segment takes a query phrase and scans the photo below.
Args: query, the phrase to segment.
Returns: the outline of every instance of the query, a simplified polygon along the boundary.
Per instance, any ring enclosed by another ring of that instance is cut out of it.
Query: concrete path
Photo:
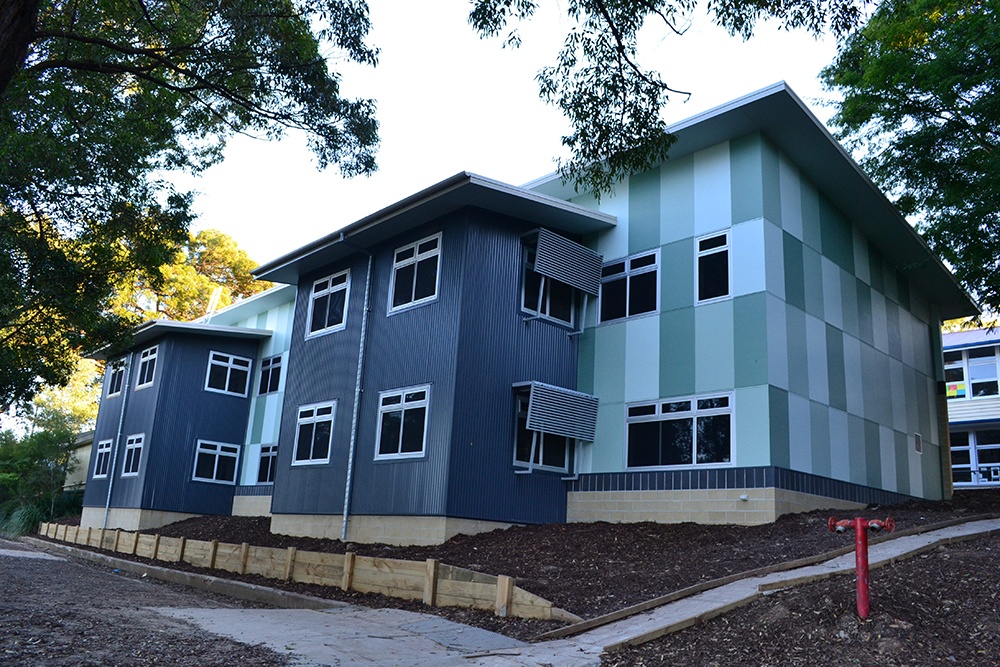
[[[853,552],[822,563],[733,582],[564,639],[527,644],[491,632],[448,621],[436,616],[393,609],[371,609],[311,598],[320,608],[292,609],[217,609],[155,608],[156,613],[188,621],[212,633],[247,643],[262,643],[275,650],[293,656],[298,665],[356,665],[524,667],[535,666],[562,667],[598,666],[601,654],[624,644],[639,643],[688,627],[760,598],[765,592],[855,571],[855,556]],[[966,523],[870,545],[869,560],[872,568],[952,542],[1000,530],[1000,518]],[[268,589],[276,594],[293,595]]]

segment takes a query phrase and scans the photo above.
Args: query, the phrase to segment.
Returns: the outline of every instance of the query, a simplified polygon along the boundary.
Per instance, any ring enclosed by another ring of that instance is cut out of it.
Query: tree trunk
[[[0,96],[4,92],[10,81],[23,65],[28,52],[28,48],[34,37],[38,14],[40,0],[0,0]]]

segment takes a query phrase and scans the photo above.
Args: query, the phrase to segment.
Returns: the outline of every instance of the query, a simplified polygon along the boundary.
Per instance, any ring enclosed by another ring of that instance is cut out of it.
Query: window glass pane
[[[211,388],[225,391],[228,371],[227,367],[216,364],[210,365],[209,373],[208,386]]]
[[[971,472],[970,470],[953,470],[953,481],[956,483],[971,483],[972,479]]]
[[[538,300],[541,287],[541,276],[530,268],[526,268],[524,276],[523,298],[522,307],[526,310],[533,312],[538,312]]]
[[[628,417],[634,417],[652,415],[656,414],[656,405],[646,405],[644,406],[636,406],[628,408]]]
[[[233,456],[220,456],[218,462],[218,466],[215,480],[231,482],[235,481],[236,467],[237,458]]]
[[[993,382],[973,383],[972,386],[972,395],[976,397],[998,395],[998,381],[991,381]]]
[[[266,483],[273,482],[273,474],[275,457],[262,455],[259,462],[259,466],[257,478],[257,483]]]
[[[728,407],[729,403],[728,397],[714,397],[716,398],[700,399],[697,402],[697,406],[699,410],[705,410],[723,408]]]
[[[969,373],[970,379],[974,382],[978,380],[989,380],[997,378],[996,367],[993,363],[988,364],[969,364]]]
[[[414,300],[418,300],[430,297],[434,295],[436,291],[438,257],[434,256],[429,258],[422,260],[417,263],[416,279],[414,291]]]
[[[699,243],[699,251],[701,252],[725,246],[727,242],[727,238],[725,234],[722,234],[717,236],[700,240]]]
[[[626,315],[626,295],[627,281],[625,277],[616,280],[604,282],[601,287],[601,321],[608,321],[625,317]]]
[[[559,281],[549,278],[546,282],[548,289],[548,297],[549,301],[547,314],[551,317],[569,323],[572,321],[573,303],[573,289],[569,286]]]
[[[438,238],[434,238],[420,244],[417,250],[418,254],[422,254],[428,252],[437,248],[438,244]]]
[[[325,328],[325,324],[327,315],[328,304],[330,297],[329,293],[317,298],[313,300],[313,307],[312,318],[309,331],[314,332]]]
[[[399,405],[402,401],[402,395],[398,394],[383,396],[381,403],[383,406],[390,405]]]
[[[663,413],[685,412],[690,411],[691,407],[690,401],[677,401],[663,404],[662,409]]]
[[[697,463],[722,463],[730,461],[730,415],[714,415],[716,416],[699,417],[697,421]]]
[[[329,280],[324,280],[314,283],[313,293],[315,294],[321,292],[329,287]]]
[[[281,368],[280,364],[271,368],[268,389],[269,392],[274,392],[278,390],[280,382]]]
[[[541,465],[558,468],[565,468],[566,464],[566,459],[567,441],[565,437],[551,434],[544,434],[544,446],[542,452],[542,456]]]
[[[411,264],[396,270],[392,304],[394,307],[406,304],[413,300],[413,283],[415,266]]]
[[[518,416],[517,431],[517,436],[515,452],[515,459],[520,462],[526,463],[530,462],[530,457],[533,433],[526,428],[527,421],[526,413]]]
[[[295,460],[298,461],[310,460],[311,449],[314,427],[313,423],[299,424],[298,438],[296,443]]]
[[[399,450],[399,444],[401,428],[402,415],[401,411],[382,412],[381,423],[381,428],[379,444],[379,454],[397,454]]]
[[[728,252],[720,252],[698,257],[698,300],[705,300],[728,295]]]
[[[203,479],[212,479],[214,475],[215,459],[215,455],[204,452],[198,452],[196,462],[195,477]]]
[[[692,463],[692,419],[673,419],[662,422],[662,440],[660,456],[661,465],[687,465]]]
[[[408,247],[410,248],[405,248],[396,252],[395,259],[396,262],[401,262],[414,257],[415,253],[415,247]]]
[[[980,465],[996,464],[1000,462],[1000,449],[995,448],[993,449],[978,449],[978,457]]]
[[[634,270],[655,264],[656,260],[656,255],[654,253],[647,255],[634,258],[629,261],[630,270]]]
[[[949,352],[944,352],[944,363],[960,363],[962,360],[962,351],[951,351]]]
[[[315,432],[313,438],[313,446],[312,459],[325,459],[328,457],[332,426],[332,421],[328,420],[324,420],[315,423]]]
[[[651,271],[630,277],[628,315],[634,315],[656,311],[657,271]]]
[[[348,273],[344,273],[339,275],[332,277],[330,282],[331,286],[335,286],[343,284],[346,284],[348,277]]]
[[[409,402],[422,401],[426,396],[426,391],[419,391],[417,392],[412,392],[405,394],[405,401]]]
[[[612,276],[617,274],[621,274],[625,272],[625,261],[621,262],[617,262],[613,264],[610,264],[602,268],[602,277],[607,277]]]
[[[329,295],[328,310],[325,323],[325,327],[331,327],[339,325],[344,322],[344,317],[346,294],[346,290],[339,290]]]
[[[959,447],[961,446],[968,447],[969,443],[969,432],[951,432],[949,438],[952,447]]]
[[[995,357],[995,347],[983,347],[981,348],[975,348],[968,350],[968,355],[970,359],[982,359]]]
[[[235,368],[231,370],[227,390],[232,393],[245,394],[249,371]]]
[[[414,453],[423,451],[423,438],[426,409],[422,407],[404,410],[402,439],[400,453]]]
[[[989,429],[989,430],[976,431],[976,440],[978,446],[1000,444],[1000,430],[996,429]]]
[[[964,370],[961,366],[956,368],[949,368],[945,369],[945,382],[959,382],[964,380]]]
[[[628,443],[627,466],[632,467],[654,466],[659,465],[659,440],[660,422],[641,422],[639,423],[632,423],[628,425]]]
[[[326,406],[318,408],[317,407],[316,414],[318,416],[328,415],[332,414],[333,408],[332,406]]]
[[[961,449],[957,450],[952,450],[951,457],[952,464],[970,464],[971,460],[970,451],[966,449]]]

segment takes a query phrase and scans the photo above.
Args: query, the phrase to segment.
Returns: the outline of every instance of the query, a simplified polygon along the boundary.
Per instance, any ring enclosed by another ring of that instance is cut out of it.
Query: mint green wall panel
[[[805,300],[805,309],[807,313],[821,319],[824,319],[824,296],[822,282],[822,256],[812,248],[802,245]]]
[[[729,143],[722,143],[694,154],[694,198],[695,234],[700,235],[730,227],[732,215],[731,198]]]
[[[762,165],[761,146],[762,141],[760,133],[754,133],[730,142],[730,153],[732,196],[732,224],[763,217]]]
[[[794,237],[801,241],[803,237],[801,178],[797,167],[782,154],[779,158],[779,170],[781,218],[780,223],[781,227]]]
[[[830,408],[828,417],[830,426],[830,462],[831,476],[836,479],[847,481],[852,481],[850,464],[849,429],[849,418],[847,413],[841,410]]]
[[[830,437],[829,408],[826,404],[810,401],[810,437],[812,465],[808,472],[828,477],[832,476],[831,459],[831,449],[832,445]]]
[[[765,219],[764,226],[765,260],[765,274],[766,290],[778,297],[784,299],[785,294],[784,247],[784,232],[777,226]]]
[[[869,241],[868,247],[870,284],[872,288],[880,292],[884,292],[884,272],[882,266],[883,262],[881,254]]]
[[[783,237],[784,285],[785,298],[789,304],[796,306],[805,312],[806,306],[805,280],[803,262],[803,244],[790,234],[785,233]]]
[[[891,491],[896,491],[898,487],[896,460],[896,453],[894,432],[886,426],[879,425],[879,449],[881,473],[881,479],[880,486]]]
[[[695,320],[694,307],[661,313],[660,318],[660,386],[659,397],[681,396],[695,393]]]
[[[861,281],[856,281],[857,304],[858,308],[859,338],[864,342],[870,345],[874,345],[871,296],[873,290]]]
[[[888,353],[889,348],[888,339],[886,300],[883,294],[876,292],[870,292],[871,302],[872,327],[873,335],[873,344],[875,348],[883,352]]]
[[[771,464],[770,440],[769,391],[766,384],[752,387],[739,388],[734,391],[734,465],[742,467],[749,466],[766,466]]]
[[[819,207],[820,195],[813,185],[807,181],[802,181],[800,191],[802,210],[803,234],[802,240],[804,244],[812,248],[818,252],[822,253],[822,236]]]
[[[808,395],[811,399],[825,404],[829,404],[829,384],[827,368],[826,335],[826,326],[823,321],[807,314],[805,322],[806,326],[806,340],[808,360]]]
[[[916,453],[913,449],[912,442],[912,437],[908,437],[907,442],[907,451],[909,494],[918,497],[922,497],[924,493],[924,455]],[[937,454],[937,448],[929,445],[924,449],[925,452]]]
[[[643,173],[632,175],[628,182],[629,195],[628,200],[628,255],[660,246],[660,187],[661,177],[659,168],[654,168]]]
[[[730,237],[731,284],[733,297],[758,292],[762,292],[766,289],[765,260],[764,220],[760,218],[733,225]]]
[[[739,333],[734,338],[734,358],[735,362],[734,377],[736,387],[743,387],[766,384],[768,380],[767,329],[767,311],[765,293],[761,292],[755,294],[736,298],[733,302],[734,331]]]
[[[779,163],[779,153],[775,146],[764,138],[761,143],[761,161],[763,204],[763,214],[764,218],[776,224],[781,225],[782,205],[781,177]]]
[[[572,200],[585,206],[616,216],[618,223],[615,227],[596,236],[595,250],[604,256],[606,261],[627,256],[629,252],[629,178],[616,185],[614,193],[603,197],[598,204],[591,195],[587,195],[585,200]]]
[[[788,406],[788,392],[769,385],[768,390],[768,404],[769,426],[771,456],[770,465],[788,468],[790,467],[790,432]]]
[[[662,368],[659,358],[660,346],[660,319],[654,316],[629,320],[624,323],[625,329],[625,401],[650,400],[659,398],[659,372]]]
[[[906,382],[903,363],[890,357],[889,366],[890,373],[888,379],[892,413],[891,418],[892,429],[902,432],[909,431],[907,420]]]
[[[731,390],[734,386],[734,353],[733,304],[730,300],[695,307],[695,366],[696,370],[695,389],[697,393]]]
[[[848,453],[850,473],[850,482],[868,485],[867,459],[866,452],[866,423],[859,415],[848,414]]]
[[[853,232],[850,224],[833,206],[827,199],[821,197],[820,206],[821,232],[822,238],[822,249],[824,256],[828,257],[849,273],[854,273],[854,261]]]
[[[264,329],[268,328],[267,320],[268,320],[268,312],[262,312],[257,315],[255,328]]]
[[[770,294],[766,294],[766,319],[767,333],[766,337],[768,366],[768,383],[777,387],[787,390],[789,385],[789,360],[787,336],[786,306],[785,302]]]
[[[864,402],[865,391],[863,375],[862,344],[857,338],[846,335],[843,337],[844,351],[844,358],[847,404],[847,410],[850,414],[864,417]]]
[[[595,390],[595,379],[594,375],[596,358],[595,347],[596,329],[588,328],[583,331],[578,338],[579,342],[579,354],[577,387],[579,391],[590,394],[594,394]]]
[[[901,359],[903,355],[901,336],[900,313],[899,305],[891,301],[885,301],[888,341],[888,353],[892,358]]]
[[[864,420],[865,468],[865,484],[876,487],[881,487],[883,481],[882,476],[880,432],[879,425],[871,420]]]
[[[599,397],[601,401],[616,402],[624,401],[625,391],[625,342],[626,336],[624,322],[600,326],[595,329],[595,346],[598,351],[594,359],[595,394]]]
[[[923,495],[932,500],[939,500],[943,498],[942,490],[941,467],[935,463],[941,455],[940,447],[928,445],[925,440],[924,449],[922,471],[922,481]]]
[[[858,284],[860,281],[846,272],[841,272],[841,292],[842,302],[843,330],[851,336],[858,337],[860,332],[859,325],[858,302]]]
[[[803,396],[809,396],[809,357],[807,344],[806,323],[806,316],[804,312],[791,306],[786,306],[786,332],[788,367],[788,388],[790,392]]]
[[[853,242],[855,274],[857,278],[869,284],[871,282],[870,277],[868,247],[868,241],[856,227],[852,231],[852,238]]]
[[[595,433],[595,441],[591,450],[591,472],[607,472],[623,470],[625,465],[624,454],[625,421],[626,415],[624,404],[620,402],[606,403],[602,400],[598,408],[597,427]]]
[[[811,416],[810,400],[789,392],[788,397],[788,410],[790,441],[789,450],[789,464],[792,469],[807,472],[811,471],[813,466],[812,453],[812,430],[810,422]]]
[[[841,275],[843,271],[840,267],[824,256],[821,260],[822,274],[823,304],[823,310],[826,321],[837,328],[843,329],[843,304],[841,292],[841,286],[842,282]]]
[[[906,426],[905,431],[909,433],[920,433],[919,402],[911,399],[905,401],[906,417]],[[913,397],[917,396],[918,387],[921,386],[922,377],[915,368],[904,366],[905,397]]]
[[[661,273],[660,284],[661,311],[663,312],[680,308],[688,308],[693,306],[694,300],[694,241],[689,238],[662,246],[660,253],[660,261]]]
[[[694,157],[689,155],[675,160],[671,158],[661,166],[661,216],[660,243],[666,244],[683,239],[689,239],[695,235]]]
[[[826,329],[826,339],[827,369],[829,400],[829,404],[833,407],[846,412],[847,408],[847,389],[846,368],[844,356],[843,332],[828,323]]]
[[[899,493],[910,494],[910,475],[908,437],[903,433],[898,431],[894,431],[895,458],[897,487],[895,488]]]

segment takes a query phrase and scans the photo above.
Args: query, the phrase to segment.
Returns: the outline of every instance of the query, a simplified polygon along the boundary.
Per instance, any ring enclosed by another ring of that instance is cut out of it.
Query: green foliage
[[[55,517],[65,501],[61,496],[66,474],[72,471],[76,464],[72,454],[76,443],[72,431],[39,431],[21,438],[8,431],[0,432],[0,531],[15,532],[24,527],[29,531],[34,529],[38,521],[44,521]]]
[[[347,175],[373,172],[377,130],[372,100],[348,100],[341,95],[338,76],[329,70],[325,56],[339,54],[355,62],[375,64],[378,52],[364,44],[369,27],[367,5],[359,0],[244,0],[173,3],[110,0],[76,3],[42,0],[22,64],[0,94],[0,408],[30,399],[43,384],[63,384],[75,368],[74,352],[124,342],[137,319],[113,308],[116,286],[140,282],[157,289],[164,279],[159,270],[188,239],[190,196],[175,192],[157,176],[164,169],[201,170],[219,160],[226,141],[236,131],[275,137],[290,127],[305,130],[320,167],[336,164]],[[0,64],[7,61],[6,47],[19,41],[0,33]]]
[[[61,431],[76,433],[92,430],[95,426],[102,389],[104,365],[92,359],[78,359],[76,368],[65,387],[46,386],[34,398],[31,405],[31,413],[25,416],[35,430]]]
[[[559,107],[569,120],[573,131],[561,139],[572,155],[558,164],[563,180],[572,182],[578,191],[591,191],[598,197],[613,190],[616,183],[629,174],[645,170],[666,159],[674,138],[668,133],[659,113],[672,94],[689,95],[671,88],[658,72],[642,67],[639,62],[638,35],[645,26],[653,23],[669,36],[682,36],[699,4],[696,0],[567,0],[567,13],[576,24],[568,33],[555,65],[541,69],[537,77],[542,99]],[[749,38],[757,21],[776,17],[785,28],[803,28],[817,34],[829,29],[840,35],[859,24],[867,0],[709,0],[706,6],[714,21],[734,34]],[[529,19],[538,7],[534,0],[475,0],[468,19],[483,38],[502,34],[511,22]],[[506,35],[504,45],[519,46],[520,38],[513,28]]]

